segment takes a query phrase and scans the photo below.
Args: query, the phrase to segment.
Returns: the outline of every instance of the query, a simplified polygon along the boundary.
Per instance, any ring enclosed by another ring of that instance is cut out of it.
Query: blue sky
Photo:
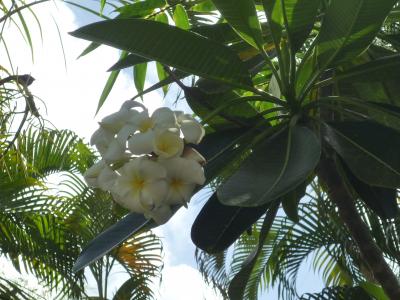
[[[62,3],[48,3],[38,8],[37,13],[44,29],[43,44],[40,40],[38,32],[34,33],[35,49],[35,60],[32,64],[27,46],[19,47],[24,41],[14,32],[9,37],[10,47],[14,46],[16,50],[14,55],[19,74],[29,73],[37,79],[32,86],[33,93],[43,99],[47,107],[47,113],[42,106],[41,113],[59,129],[70,129],[87,140],[97,127],[97,122],[104,116],[118,110],[121,104],[136,94],[130,72],[123,72],[117,82],[108,100],[96,117],[95,112],[100,94],[108,76],[107,69],[118,60],[118,52],[108,47],[102,47],[90,54],[78,60],[76,58],[89,43],[72,37],[66,33],[96,20],[94,16],[76,9],[72,10]],[[183,299],[200,300],[204,299],[208,300],[221,299],[208,287],[204,284],[194,262],[194,252],[195,248],[190,239],[190,229],[195,217],[208,197],[207,191],[201,191],[192,200],[188,210],[182,209],[165,225],[156,229],[156,233],[163,239],[165,253],[165,266],[163,274],[163,281],[161,286],[155,285],[159,300],[178,300]],[[303,269],[299,281],[299,289],[306,292],[321,290],[321,281],[309,272],[310,266],[306,264]],[[159,92],[151,93],[145,97],[145,103],[152,110],[163,105],[170,105],[175,99],[175,94],[173,90],[165,101]],[[66,54],[67,70],[64,65],[62,50],[54,20],[58,23]],[[112,286],[116,287],[122,282],[121,273],[118,269],[111,277]],[[275,290],[263,295],[262,299],[276,299]],[[154,68],[151,68],[150,81],[156,81]],[[187,105],[181,102],[177,109],[188,110]],[[98,9],[96,2],[90,2],[95,4],[93,8]],[[95,292],[94,286],[89,287]]]

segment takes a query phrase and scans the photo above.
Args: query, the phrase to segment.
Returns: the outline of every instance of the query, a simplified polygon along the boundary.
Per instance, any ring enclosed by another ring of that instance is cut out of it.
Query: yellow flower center
[[[177,178],[173,178],[170,182],[170,187],[175,190],[179,190],[183,185],[183,181],[182,180]]]
[[[145,180],[141,178],[136,178],[132,181],[132,185],[133,189],[138,190],[139,190],[143,189],[145,184]]]
[[[139,127],[139,131],[143,133],[148,131],[150,129],[154,127],[154,123],[152,119],[150,118],[148,118],[144,120],[140,123]]]

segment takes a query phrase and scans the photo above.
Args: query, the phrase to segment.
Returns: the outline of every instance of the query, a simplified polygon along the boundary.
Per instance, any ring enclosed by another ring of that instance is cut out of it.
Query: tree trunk
[[[353,197],[349,194],[333,160],[323,157],[320,162],[318,169],[318,177],[327,186],[329,198],[338,208],[339,215],[348,228],[360,251],[362,257],[371,269],[374,277],[381,285],[388,297],[392,300],[400,300],[400,283],[386,262],[381,251],[374,241],[367,226],[363,222],[357,211]]]

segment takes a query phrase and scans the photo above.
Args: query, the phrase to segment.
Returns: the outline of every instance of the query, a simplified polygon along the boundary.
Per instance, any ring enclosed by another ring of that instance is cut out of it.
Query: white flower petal
[[[179,157],[169,159],[165,160],[160,160],[160,163],[166,168],[167,172],[167,178],[173,178],[181,180],[186,183],[195,183],[201,186],[205,181],[205,177],[203,168],[195,161]]]
[[[151,118],[154,122],[155,126],[159,127],[160,128],[164,128],[175,127],[177,124],[175,114],[170,108],[166,107],[160,107],[154,111],[151,117]]]
[[[196,184],[188,184],[183,182],[183,181],[178,184],[176,183],[178,182],[171,183],[173,182],[169,181],[169,188],[167,196],[164,202],[170,205],[182,204],[186,206],[186,203],[189,202],[189,201],[193,194],[193,192],[196,186]]]
[[[143,133],[154,127],[154,124],[153,120],[149,117],[148,112],[149,111],[145,110],[136,115],[128,120],[128,124],[129,123],[135,126],[136,126],[137,130],[138,130]]]
[[[145,183],[142,194],[143,200],[142,204],[151,204],[156,206],[161,205],[162,201],[164,200],[167,193],[168,192],[167,183],[165,180],[159,180],[149,183]]]
[[[191,147],[187,146],[186,146],[182,154],[182,157],[190,160],[194,160],[195,161],[201,165],[205,164],[206,160],[198,151]]]
[[[101,127],[95,131],[92,136],[90,140],[90,145],[95,145],[98,151],[103,155],[107,150],[109,145],[114,139],[114,133],[104,128]]]
[[[184,136],[185,141],[189,143],[198,144],[204,136],[205,135],[205,131],[202,125],[195,120],[183,120],[181,123],[181,130]]]
[[[131,137],[128,141],[128,148],[132,153],[136,155],[147,154],[151,153],[153,151],[153,147],[154,131],[150,130],[144,133],[137,133]]]
[[[121,128],[125,125],[128,120],[135,116],[139,114],[140,113],[134,110],[121,110],[119,111],[107,116],[101,120],[100,125],[104,128],[111,131],[111,132],[116,133],[121,130]]]
[[[120,110],[130,110],[131,108],[138,107],[142,108],[143,110],[147,110],[145,106],[141,103],[137,101],[131,100],[126,100],[122,105]]]
[[[99,188],[105,191],[110,191],[114,185],[118,176],[118,174],[113,170],[110,167],[106,166],[100,173],[98,177],[97,183]]]
[[[117,134],[117,136],[116,138],[121,145],[125,147],[126,147],[126,143],[130,136],[134,134],[137,130],[137,127],[133,125],[128,123],[129,124],[125,124]]]
[[[133,212],[144,214],[149,212],[149,210],[143,207],[139,201],[132,194],[122,197],[115,193],[112,193],[113,198],[115,202],[116,202],[127,209]]]
[[[157,134],[156,133],[153,143],[153,150],[155,154],[162,158],[169,158],[181,155],[183,151],[184,145],[183,140],[173,131],[166,130],[162,132]]]
[[[146,180],[147,181],[157,180],[166,178],[167,174],[166,170],[163,165],[162,166],[159,162],[150,160],[146,158],[140,158],[136,160],[138,160],[140,164],[140,176]]]
[[[106,152],[104,153],[103,158],[107,163],[112,163],[120,160],[124,160],[125,158],[125,147],[123,147],[115,138],[110,144]]]
[[[165,224],[173,215],[173,211],[171,209],[168,205],[163,205],[154,209],[150,212],[149,213],[145,213],[145,216],[152,219],[159,225]]]

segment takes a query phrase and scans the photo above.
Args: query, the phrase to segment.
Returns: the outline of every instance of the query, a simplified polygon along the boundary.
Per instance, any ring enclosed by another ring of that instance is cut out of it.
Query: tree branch
[[[348,228],[360,251],[363,258],[370,268],[374,277],[381,285],[388,297],[392,300],[396,300],[400,299],[400,283],[386,262],[381,251],[374,241],[367,226],[363,222],[356,209],[355,202],[347,189],[334,161],[325,156],[321,158],[317,173],[320,180],[326,184],[328,194],[331,201],[336,204],[340,217]]]

